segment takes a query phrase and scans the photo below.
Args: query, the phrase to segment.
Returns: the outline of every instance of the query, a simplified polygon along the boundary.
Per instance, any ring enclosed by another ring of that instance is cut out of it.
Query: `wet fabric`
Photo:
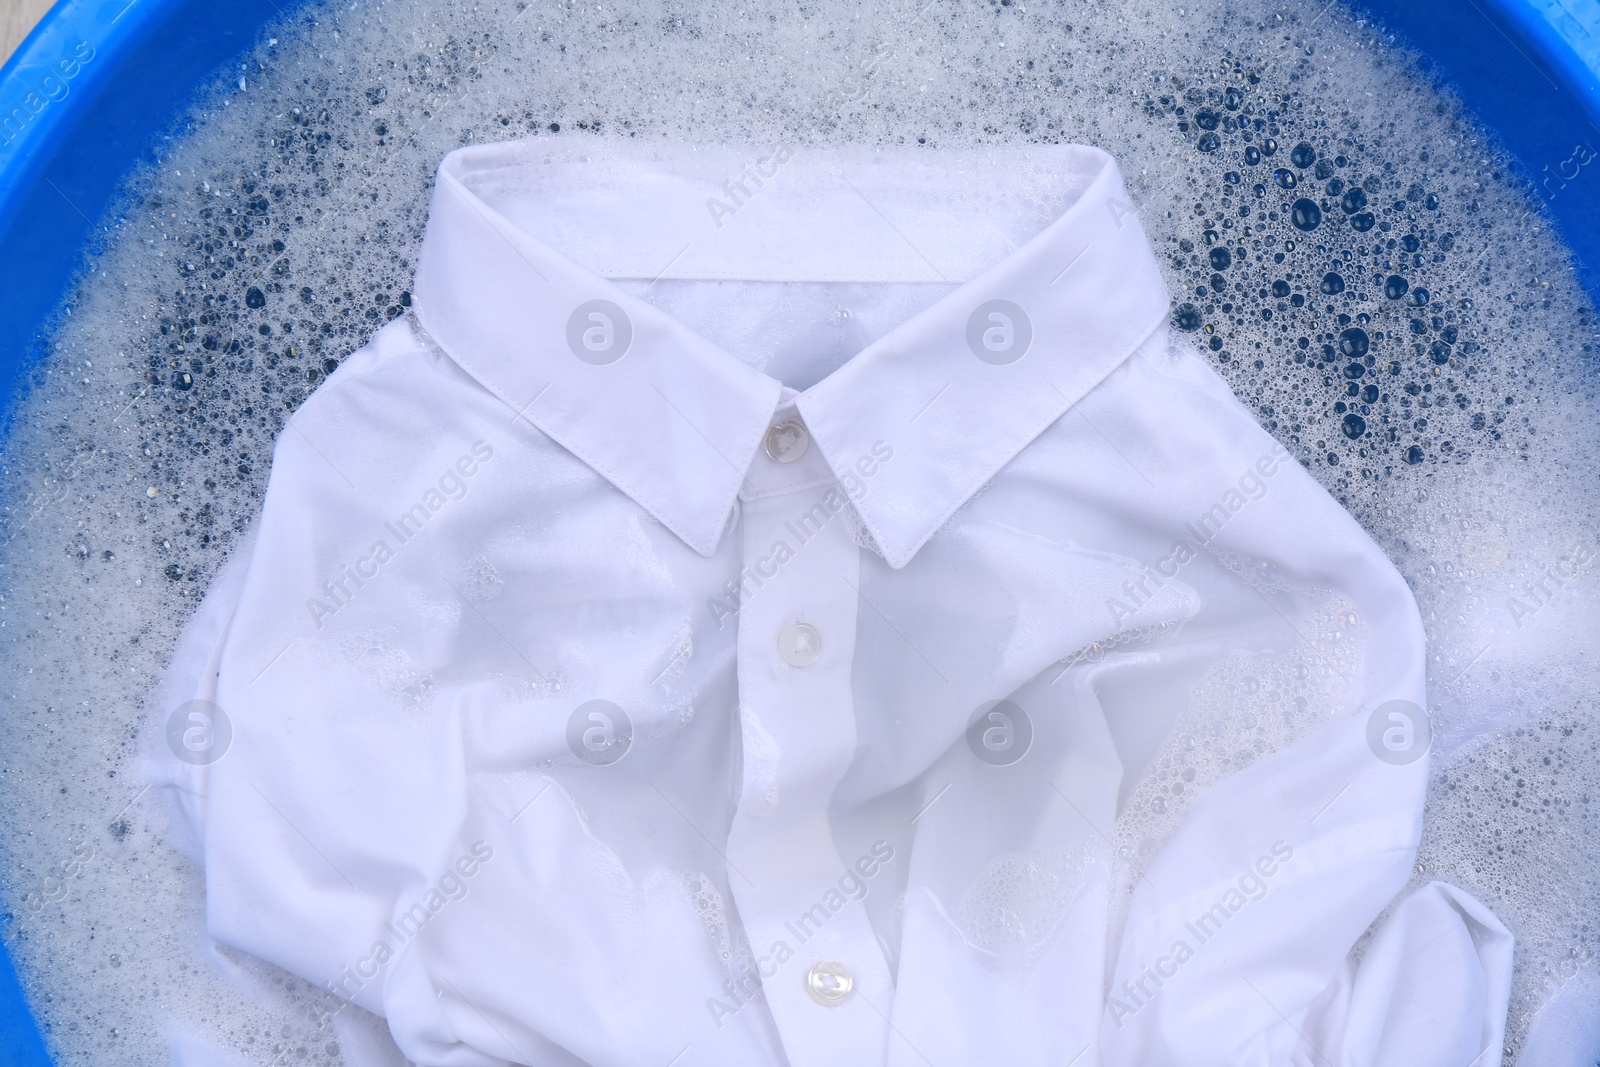
[[[1112,1064],[1499,1063],[1511,938],[1486,909],[1452,886],[1410,886],[1427,774],[1423,631],[1409,589],[1360,528],[1234,398],[1169,317],[1169,293],[1114,161],[1093,147],[1033,146],[980,151],[733,149],[546,139],[461,149],[441,164],[409,312],[385,326],[298,409],[280,436],[263,510],[193,620],[157,702],[169,723],[155,767],[204,866],[209,936],[327,989],[332,1009],[383,1016],[399,1052],[417,1064]]]

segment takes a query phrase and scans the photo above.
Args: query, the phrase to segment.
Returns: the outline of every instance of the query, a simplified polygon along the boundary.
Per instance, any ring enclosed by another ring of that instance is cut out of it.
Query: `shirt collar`
[[[738,154],[723,149],[623,150],[605,161],[609,183],[585,183],[597,164],[580,146],[535,140],[465,148],[448,155],[439,170],[413,292],[417,321],[451,358],[506,404],[508,423],[524,419],[566,448],[705,556],[714,552],[776,408],[787,396],[783,386],[601,275],[707,278],[766,280],[906,280],[908,249],[923,261],[924,280],[968,279],[792,400],[837,478],[848,483],[862,460],[882,459],[854,507],[891,567],[903,567],[944,522],[1032,440],[1118,365],[1164,321],[1168,305],[1165,286],[1113,159],[1101,150],[1073,145],[997,148],[975,156],[807,148]],[[1021,241],[939,225],[939,213],[1005,176],[1024,172],[1080,192],[1060,216]],[[920,170],[935,208],[913,242],[888,218],[896,205],[866,191]],[[804,209],[784,212],[785,196],[762,192],[761,176],[776,186],[779,166]],[[719,217],[717,203],[740,210],[759,192],[766,198],[749,219]],[[841,235],[849,236],[850,279],[835,279]],[[744,227],[741,243],[718,242],[724,225]]]

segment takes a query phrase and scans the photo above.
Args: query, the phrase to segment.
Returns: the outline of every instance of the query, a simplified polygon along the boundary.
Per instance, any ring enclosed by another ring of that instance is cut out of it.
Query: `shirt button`
[[[788,419],[771,425],[764,438],[764,447],[767,454],[774,461],[785,464],[795,462],[806,452],[809,444],[809,435],[803,423],[796,419]]]
[[[837,1006],[851,996],[854,987],[853,976],[847,967],[835,961],[820,961],[812,967],[806,977],[807,991],[815,1001],[825,1006]]]
[[[820,656],[821,640],[819,631],[809,623],[795,622],[784,628],[778,641],[780,654],[787,663],[795,667],[806,667],[815,662]]]

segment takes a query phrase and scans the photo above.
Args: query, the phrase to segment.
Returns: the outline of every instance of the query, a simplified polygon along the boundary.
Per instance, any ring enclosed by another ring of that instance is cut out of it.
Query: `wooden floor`
[[[52,0],[0,0],[0,64],[9,57],[51,5]]]

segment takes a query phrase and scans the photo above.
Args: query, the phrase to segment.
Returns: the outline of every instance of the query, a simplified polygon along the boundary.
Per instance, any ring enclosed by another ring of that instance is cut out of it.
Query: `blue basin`
[[[106,233],[101,217],[124,176],[138,163],[158,159],[181,134],[183,106],[251,43],[269,20],[287,16],[315,19],[317,6],[302,0],[60,0],[0,72],[0,392],[11,398],[45,348],[49,326],[85,257],[98,251]],[[1581,281],[1593,296],[1600,297],[1600,46],[1600,0],[1371,0],[1356,9],[1421,49],[1437,78],[1449,82],[1517,158],[1573,251]],[[6,954],[0,949],[0,1064],[30,1067],[51,1062]],[[0,934],[14,920],[0,913]]]

